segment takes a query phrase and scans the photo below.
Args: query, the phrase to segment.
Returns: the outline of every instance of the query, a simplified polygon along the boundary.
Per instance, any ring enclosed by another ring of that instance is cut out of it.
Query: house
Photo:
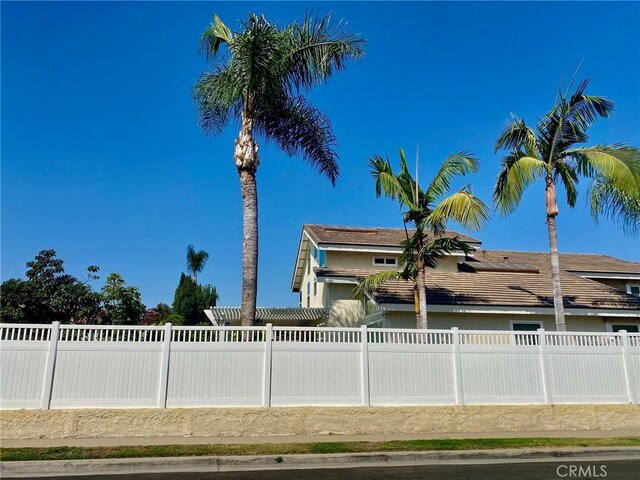
[[[401,270],[398,260],[401,251],[400,242],[407,236],[404,229],[303,225],[291,286],[292,292],[299,292],[299,304],[302,309],[325,309],[328,313],[325,326],[352,327],[362,325],[393,328],[415,328],[416,322],[413,283],[405,281],[391,281],[384,284],[365,301],[353,299],[353,290],[359,278],[387,269]],[[447,328],[456,326],[462,329],[529,330],[540,328],[555,330],[549,254],[544,252],[531,252],[484,249],[480,240],[454,232],[446,232],[446,236],[457,236],[471,245],[472,253],[455,252],[440,261],[437,269],[429,269],[426,278],[429,328]],[[640,264],[604,255],[562,253],[560,257],[561,275],[567,329],[575,331],[616,331],[623,328],[632,333],[640,330]]]

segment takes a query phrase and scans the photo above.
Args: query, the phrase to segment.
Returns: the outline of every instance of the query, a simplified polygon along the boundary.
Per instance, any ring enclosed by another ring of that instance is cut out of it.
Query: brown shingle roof
[[[370,246],[399,247],[401,243],[406,237],[405,230],[401,228],[357,227],[337,226],[305,224],[304,228],[314,241],[319,244],[336,244],[366,246]],[[469,236],[452,231],[448,231],[444,236],[449,237],[457,236],[462,240],[467,242],[480,244],[480,241]],[[411,236],[412,230],[408,230]]]
[[[525,307],[553,307],[552,284],[549,272],[537,274],[525,273],[520,274],[491,272],[468,273],[464,272],[427,272],[427,303],[441,305],[510,306]],[[640,310],[640,299],[592,280],[585,279],[562,271],[561,278],[565,308],[629,309]],[[394,281],[383,284],[374,294],[378,303],[413,304],[414,300],[412,282]]]
[[[494,250],[476,251],[475,261],[500,263],[508,256],[508,263],[531,265],[539,269],[540,273],[493,272],[489,271],[459,272],[429,271],[427,275],[427,294],[429,304],[446,305],[467,305],[541,307],[553,307],[553,301],[549,262],[549,254],[540,252],[525,252]],[[640,310],[640,299],[592,280],[587,279],[563,270],[561,277],[565,308],[631,309]],[[602,255],[560,254],[561,267],[565,270],[591,272],[640,273],[640,264]],[[373,295],[379,303],[413,304],[414,300],[412,282],[390,281],[381,286]],[[365,277],[380,270],[372,269],[337,269],[321,268],[316,271],[318,276],[349,277]],[[474,260],[467,258],[471,265]]]
[[[640,274],[640,263],[632,262],[605,255],[591,254],[559,253],[561,270],[573,272],[588,272]],[[478,261],[499,262],[504,262],[504,257],[508,257],[508,262],[512,263],[533,265],[542,270],[548,270],[550,266],[549,254],[544,252],[535,252],[500,250],[480,250],[475,253],[474,259]]]

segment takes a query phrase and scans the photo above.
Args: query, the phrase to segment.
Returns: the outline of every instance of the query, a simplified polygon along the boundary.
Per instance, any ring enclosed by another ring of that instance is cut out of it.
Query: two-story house
[[[346,227],[319,225],[303,225],[291,286],[292,292],[298,292],[300,307],[304,309],[324,309],[327,313],[325,326],[356,326],[364,324],[393,328],[416,328],[413,283],[404,281],[386,282],[364,302],[353,298],[353,289],[359,279],[385,269],[401,269],[398,260],[401,250],[400,243],[406,236],[404,229]],[[549,253],[493,250],[483,249],[481,241],[456,232],[447,232],[449,236],[457,235],[472,247],[472,253],[455,252],[440,261],[437,269],[429,269],[427,276],[428,323],[430,328],[503,329],[526,330],[541,328],[555,330]],[[567,328],[576,331],[599,331],[624,329],[637,332],[640,328],[640,264],[603,255],[585,254],[560,254],[562,284]]]

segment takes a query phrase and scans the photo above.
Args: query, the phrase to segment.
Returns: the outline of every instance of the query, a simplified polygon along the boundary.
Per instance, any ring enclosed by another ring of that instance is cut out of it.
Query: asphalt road
[[[405,480],[409,479],[428,480],[557,480],[565,479],[570,480],[582,479],[603,480],[640,480],[640,460],[572,461],[560,460],[555,462],[510,463],[492,464],[448,464],[413,466],[358,467],[353,468],[249,471],[202,473],[156,473],[78,476],[66,477],[75,480],[326,480]],[[36,477],[40,480],[60,480],[61,476],[55,477]],[[8,477],[3,480],[13,480]]]

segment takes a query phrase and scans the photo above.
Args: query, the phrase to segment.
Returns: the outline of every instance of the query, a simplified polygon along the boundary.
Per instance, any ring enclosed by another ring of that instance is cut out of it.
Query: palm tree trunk
[[[242,118],[242,127],[235,144],[235,153],[234,158],[240,181],[243,211],[242,275],[241,317],[243,326],[254,326],[255,318],[257,291],[258,261],[258,203],[256,177],[256,172],[259,164],[258,147],[252,136],[252,120],[250,114],[244,112]]]
[[[419,321],[417,327],[419,329],[428,329],[427,316],[426,286],[425,271],[424,262],[419,259],[417,269],[418,296],[419,302]]]
[[[566,331],[566,327],[564,314],[563,299],[561,287],[559,259],[557,240],[556,221],[556,217],[558,214],[558,210],[555,187],[551,176],[547,174],[545,193],[546,211],[548,232],[549,236],[550,252],[551,271],[556,328],[557,331]]]

